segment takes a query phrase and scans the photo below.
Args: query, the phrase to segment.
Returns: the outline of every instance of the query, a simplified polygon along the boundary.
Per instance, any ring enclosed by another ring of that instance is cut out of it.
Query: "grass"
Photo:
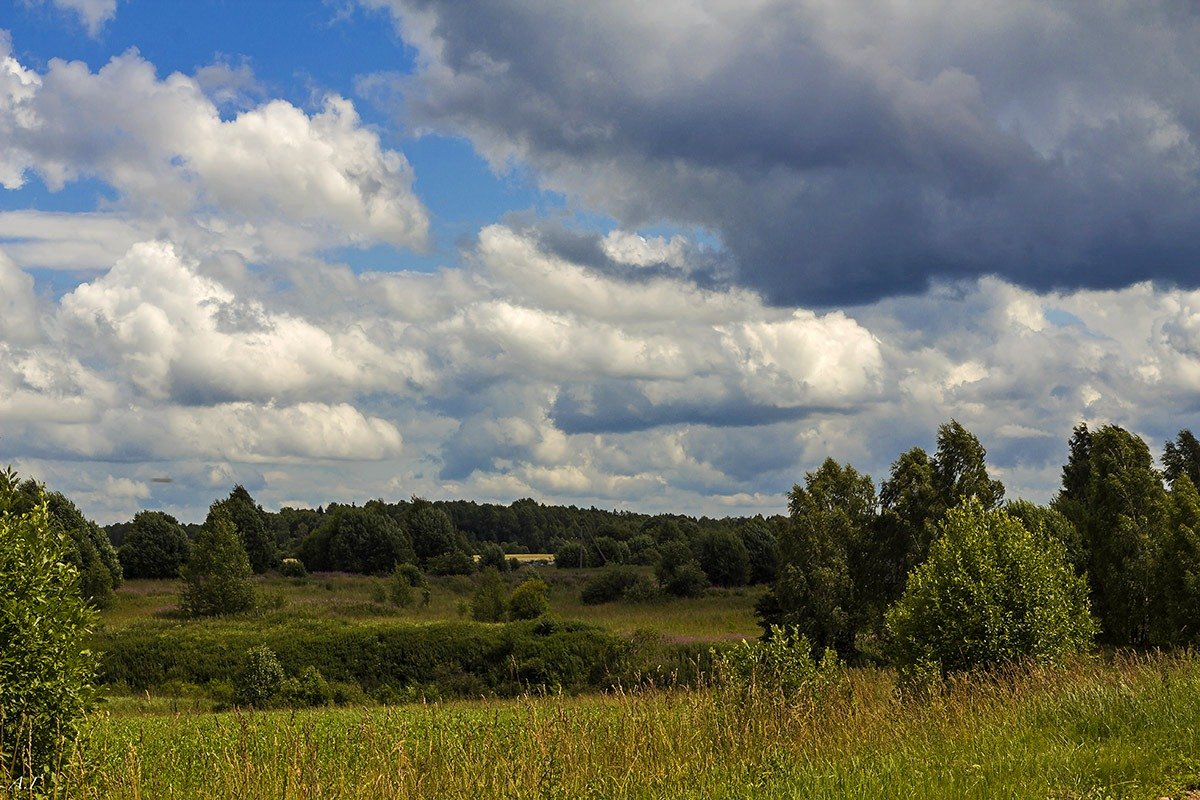
[[[1065,670],[1036,669],[999,679],[962,679],[931,697],[898,696],[890,672],[875,669],[851,670],[845,686],[825,698],[791,703],[768,693],[732,694],[722,690],[648,691],[577,698],[549,697],[360,709],[215,714],[115,707],[89,718],[65,791],[78,798],[749,798],[1139,798],[1180,797],[1200,783],[1200,659],[1185,655],[1134,657],[1081,663]]]
[[[551,566],[525,566],[512,576],[514,581],[536,574],[550,586],[551,613],[562,619],[585,621],[604,626],[623,636],[638,630],[652,630],[679,641],[712,641],[755,637],[761,632],[754,616],[754,604],[765,588],[711,589],[704,597],[688,599],[672,598],[644,603],[619,602],[595,606],[584,605],[579,598],[582,587],[597,570],[559,570]],[[299,581],[272,575],[254,579],[263,610],[259,612],[269,618],[335,618],[368,621],[436,622],[463,619],[475,586],[470,576],[448,576],[430,579],[430,596],[428,606],[418,600],[407,608],[396,608],[385,601],[381,592],[383,579],[365,576],[321,573]],[[181,582],[176,580],[130,580],[116,591],[113,605],[101,613],[101,624],[110,631],[157,621],[175,621]]]

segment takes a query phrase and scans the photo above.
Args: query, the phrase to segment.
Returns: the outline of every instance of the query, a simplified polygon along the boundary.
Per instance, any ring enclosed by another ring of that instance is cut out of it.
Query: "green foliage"
[[[507,608],[507,593],[503,582],[498,571],[493,566],[483,570],[480,574],[477,588],[472,598],[470,606],[472,619],[481,622],[499,622],[505,620]]]
[[[65,533],[70,543],[64,558],[79,572],[79,590],[83,597],[99,608],[107,607],[112,601],[113,590],[120,585],[123,573],[115,551],[105,532],[94,523],[86,519],[75,505],[59,492],[47,492],[34,481],[28,480],[20,484],[13,497],[14,510],[21,514],[44,502],[48,508],[50,523],[57,533]]]
[[[19,489],[16,475],[11,469],[0,472],[0,777],[37,779],[46,784],[59,769],[76,732],[78,722],[90,703],[96,660],[85,644],[94,616],[80,595],[78,570],[69,560],[72,539],[63,528],[53,523],[46,500],[35,497],[31,504],[28,493]]]
[[[245,550],[233,524],[224,508],[214,504],[193,545],[189,560],[180,572],[185,583],[180,605],[190,616],[210,616],[246,612],[254,606],[253,588],[250,579],[252,572]]]
[[[848,465],[843,466],[828,458],[817,471],[806,474],[806,486],[795,486],[790,495],[790,521],[780,540],[782,566],[770,599],[763,603],[764,623],[795,626],[818,648],[832,647],[840,653],[853,653],[856,632],[865,624],[867,608],[858,578],[858,570],[872,530],[876,500],[872,480]]]
[[[554,561],[557,568],[564,569],[583,568],[595,565],[594,560],[590,555],[588,549],[584,543],[578,540],[564,541],[556,551]]]
[[[489,542],[480,546],[479,551],[479,560],[478,564],[481,569],[488,567],[494,567],[500,572],[507,572],[509,568],[507,557],[502,547],[498,544]]]
[[[283,679],[278,688],[277,696],[282,704],[294,708],[304,708],[325,706],[335,704],[335,690],[318,669],[311,666],[305,666],[297,676]]]
[[[387,583],[387,599],[396,606],[407,607],[413,602],[414,590],[426,587],[426,581],[424,576],[413,563],[397,564]]]
[[[1162,460],[1164,477],[1172,486],[1180,476],[1187,475],[1192,482],[1193,486],[1200,485],[1200,442],[1188,428],[1180,431],[1174,442],[1169,441],[1165,443]]]
[[[447,553],[430,558],[427,564],[428,573],[435,576],[458,575],[469,575],[475,572],[476,565],[473,559],[464,550],[453,550]]]
[[[712,650],[714,672],[720,688],[734,690],[742,700],[755,695],[777,695],[789,700],[801,697],[820,701],[830,690],[845,683],[845,671],[835,651],[826,648],[820,660],[814,658],[811,642],[797,629],[770,625],[763,639],[752,641],[742,640],[739,644],[721,651]]]
[[[751,570],[749,553],[741,537],[729,529],[723,527],[707,531],[700,536],[696,544],[697,561],[711,583],[717,586],[729,587],[742,586],[749,582]]]
[[[284,670],[275,652],[265,645],[249,648],[245,655],[243,663],[234,680],[234,702],[238,705],[259,708],[266,708],[272,704],[284,681]]]
[[[879,495],[881,511],[875,523],[875,534],[870,546],[869,565],[864,572],[873,626],[881,625],[883,612],[901,596],[909,572],[927,558],[934,530],[933,523],[945,510],[935,485],[934,462],[923,449],[917,447],[904,452],[891,465],[889,478],[881,483]]]
[[[1008,501],[1004,508],[1007,513],[1021,522],[1026,529],[1033,533],[1041,533],[1062,545],[1068,561],[1078,574],[1083,574],[1087,569],[1087,552],[1080,530],[1063,514],[1051,506],[1040,506],[1025,500]]]
[[[411,541],[405,529],[390,516],[375,507],[337,506],[325,515],[324,521],[302,544],[300,555],[308,568],[314,571],[341,571],[364,574],[389,575],[397,563],[415,560]]]
[[[659,546],[660,557],[654,573],[661,588],[669,594],[681,597],[699,597],[709,585],[708,579],[685,540],[672,538]]]
[[[295,558],[283,558],[280,564],[280,574],[284,577],[296,579],[303,579],[308,576],[308,572],[303,562]]]
[[[593,605],[611,602],[622,599],[631,599],[631,596],[644,596],[647,588],[653,590],[648,578],[638,570],[625,566],[615,566],[606,568],[595,575],[586,583],[581,592],[581,599],[584,604]]]
[[[508,619],[516,621],[534,619],[548,613],[550,606],[548,585],[539,578],[528,578],[516,586],[508,599]]]
[[[135,515],[119,553],[125,576],[131,578],[178,578],[180,568],[187,562],[190,552],[190,542],[182,527],[173,516],[157,511],[141,511]]]
[[[954,419],[938,428],[937,451],[932,463],[934,484],[942,507],[946,509],[953,508],[973,497],[986,508],[996,508],[1003,499],[1004,487],[1000,481],[991,479],[986,469],[986,451],[976,437]]]
[[[1117,645],[1145,645],[1150,643],[1161,550],[1170,532],[1170,504],[1146,443],[1137,436],[1117,426],[1107,425],[1092,433],[1083,425],[1077,427],[1071,443],[1071,457],[1063,472],[1063,489],[1054,505],[1080,530],[1086,551],[1093,610],[1099,619],[1103,641]]]
[[[748,555],[750,571],[749,582],[755,584],[774,582],[777,576],[780,556],[778,537],[770,524],[760,518],[751,520],[740,527],[739,532]]]
[[[1161,645],[1195,645],[1200,642],[1200,495],[1186,470],[1175,477],[1170,494],[1171,514],[1171,531],[1161,548],[1156,584],[1157,606],[1151,633],[1154,643]]]
[[[890,653],[902,676],[909,680],[977,669],[987,669],[1025,660],[1052,664],[1068,654],[1089,648],[1096,628],[1089,613],[1084,579],[1070,568],[1061,544],[1043,535],[1034,535],[1004,511],[988,509],[975,497],[949,511],[941,523],[928,560],[913,572],[901,600],[886,614]]]
[[[407,519],[407,526],[417,558],[424,564],[428,564],[431,559],[462,549],[463,545],[451,519],[445,512],[428,501],[414,497]]]
[[[287,675],[299,675],[307,666],[317,669],[333,685],[349,683],[375,694],[384,686],[417,688],[428,697],[478,697],[484,694],[512,696],[538,686],[572,692],[608,689],[622,665],[623,644],[612,632],[582,623],[561,623],[545,617],[530,621],[495,625],[467,622],[351,624],[333,620],[289,621],[285,624],[227,620],[182,625],[134,627],[98,636],[102,682],[141,692],[174,680],[203,685],[239,674],[249,648],[263,644],[276,654]]]
[[[268,530],[266,513],[255,502],[247,490],[239,484],[234,487],[228,498],[214,505],[223,509],[233,524],[247,554],[249,562],[254,573],[261,574],[274,567],[278,558],[273,537]]]

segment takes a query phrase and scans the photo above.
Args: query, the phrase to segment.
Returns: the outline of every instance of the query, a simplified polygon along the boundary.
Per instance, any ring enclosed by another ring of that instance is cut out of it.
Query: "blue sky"
[[[557,502],[714,515],[782,512],[786,490],[830,455],[883,479],[894,457],[911,446],[931,447],[937,426],[953,416],[979,435],[1011,496],[1052,497],[1073,424],[1118,422],[1145,437],[1153,449],[1195,420],[1200,392],[1200,139],[1200,14],[1189,4],[984,3],[673,0],[560,0],[152,3],[135,0],[16,0],[0,18],[0,458],[66,492],[104,523],[152,506],[192,521],[238,481],[268,507],[412,496]]]

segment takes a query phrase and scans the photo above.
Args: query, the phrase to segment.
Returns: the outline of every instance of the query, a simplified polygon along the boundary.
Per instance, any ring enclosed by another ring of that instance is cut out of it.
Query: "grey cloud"
[[[480,5],[428,0],[367,0],[366,5],[389,6],[425,64],[415,78],[402,79],[403,111],[417,125],[468,136],[495,165],[528,164],[545,185],[635,226],[666,221],[706,227],[718,234],[739,263],[741,278],[781,303],[846,303],[921,291],[933,280],[995,274],[1032,288],[1123,286],[1146,277],[1196,286],[1199,154],[1200,100],[1192,90],[1200,76],[1200,14],[1188,3],[1095,4],[1067,2],[962,3],[670,2],[649,4],[627,0],[572,4],[507,0]]]

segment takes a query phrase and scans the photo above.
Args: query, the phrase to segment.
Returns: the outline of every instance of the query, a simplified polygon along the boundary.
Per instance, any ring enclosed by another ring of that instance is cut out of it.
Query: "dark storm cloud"
[[[997,274],[1032,288],[1117,286],[1148,278],[1196,286],[1200,216],[1196,135],[1200,128],[1200,12],[1192,3],[993,3],[631,2],[558,3],[505,0],[483,4],[397,0],[393,4],[407,40],[421,49],[424,67],[404,88],[406,112],[416,124],[466,135],[493,161],[531,165],[542,183],[633,226],[665,222],[703,226],[717,233],[739,263],[741,279],[779,302],[844,303],[921,290],[932,279]]]

